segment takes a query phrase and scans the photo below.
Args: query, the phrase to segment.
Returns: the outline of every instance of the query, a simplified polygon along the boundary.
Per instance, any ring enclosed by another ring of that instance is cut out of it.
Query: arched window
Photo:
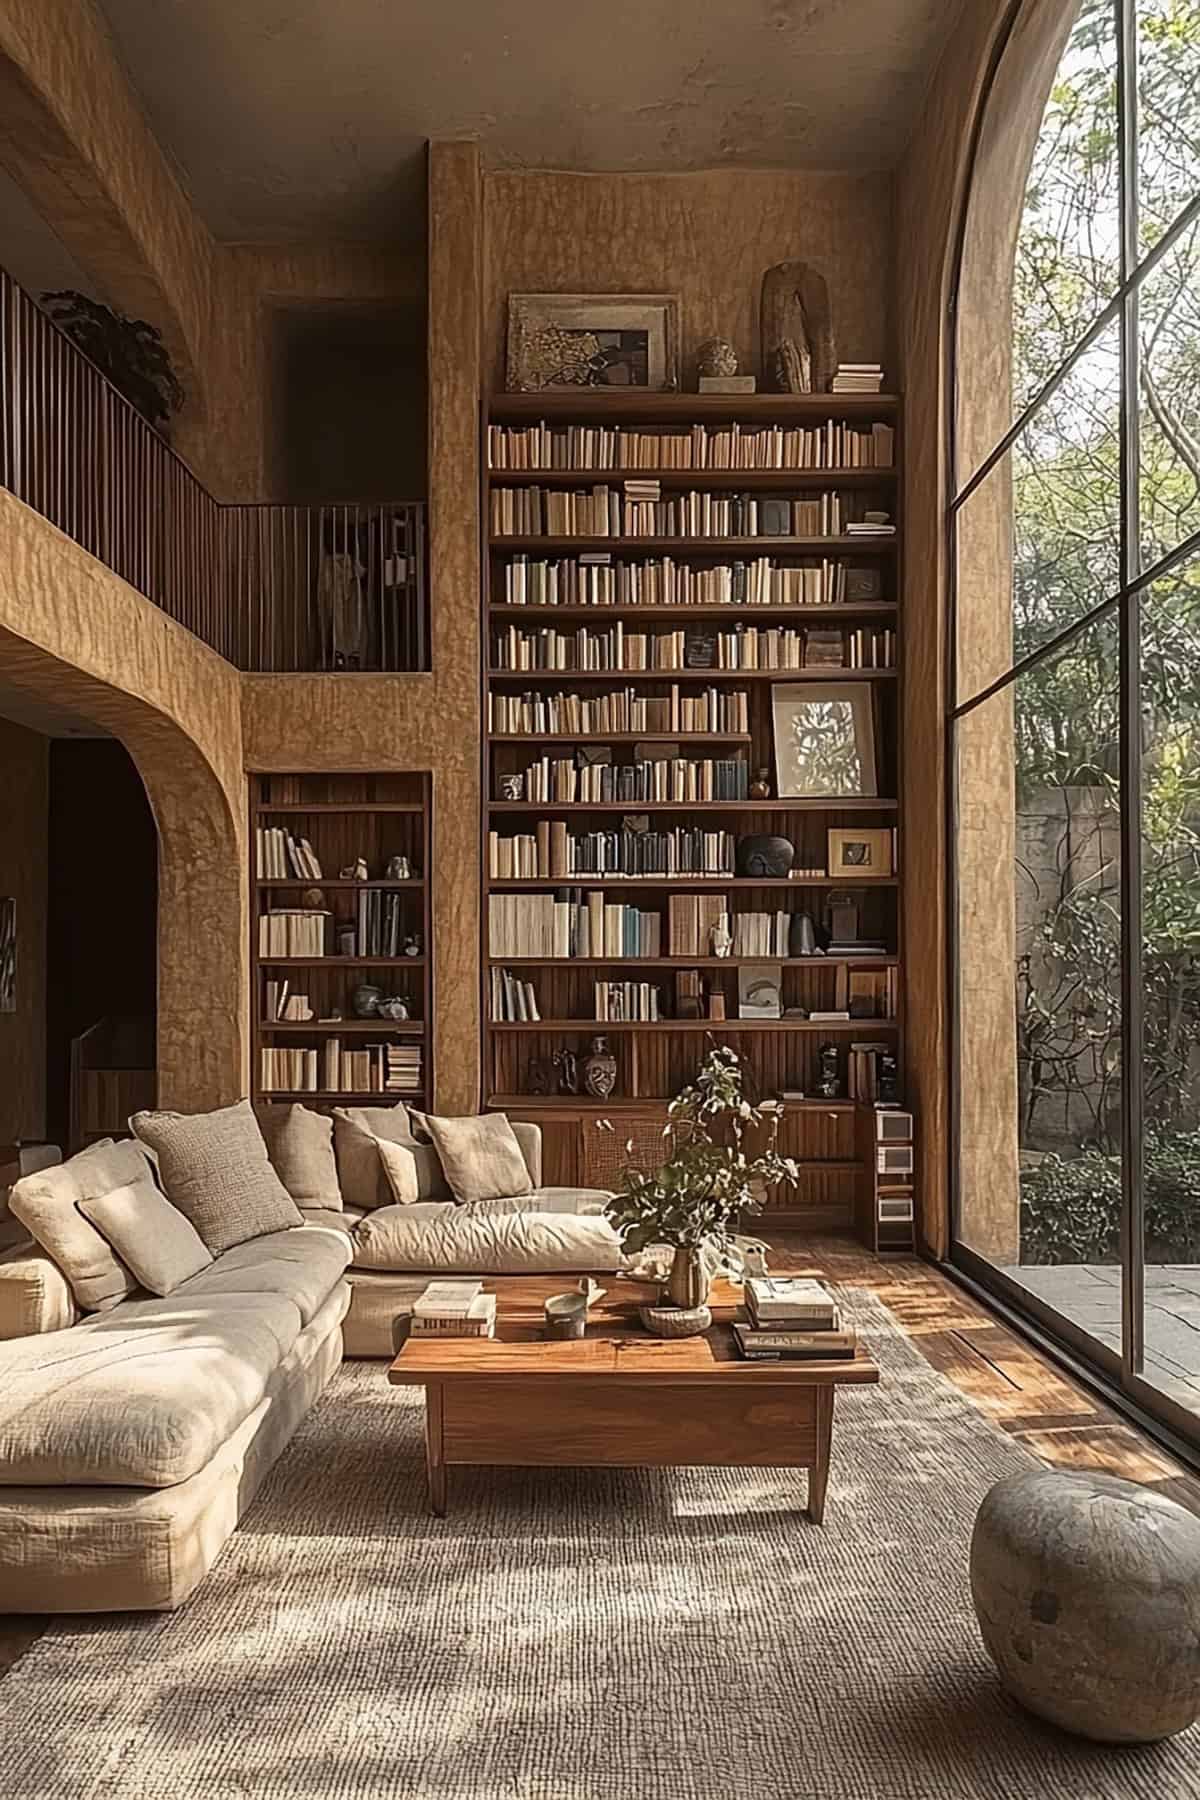
[[[1193,0],[1028,0],[1016,7],[979,119],[955,291],[951,538],[953,1062],[955,1259],[1098,1362],[1137,1401],[1200,1435],[1200,923],[1200,13]]]

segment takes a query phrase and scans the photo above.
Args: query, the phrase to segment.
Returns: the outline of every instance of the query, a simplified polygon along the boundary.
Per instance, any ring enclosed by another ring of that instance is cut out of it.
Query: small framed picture
[[[830,799],[877,796],[877,784],[873,703],[871,687],[867,682],[823,683],[807,682],[772,686],[772,715],[778,795],[782,798],[823,797]]]
[[[892,832],[890,828],[858,828],[852,829],[830,828],[828,832],[828,872],[831,879],[891,876],[894,872]]]
[[[875,602],[883,598],[882,570],[878,565],[865,567],[848,567],[845,571],[845,601],[850,603]]]
[[[585,388],[640,389],[646,391],[668,391],[678,388],[678,297],[667,295],[510,294],[508,305],[507,386],[510,393]]]
[[[776,963],[747,964],[740,965],[738,972],[738,1012],[741,1019],[778,1019],[782,1016],[781,967]]]

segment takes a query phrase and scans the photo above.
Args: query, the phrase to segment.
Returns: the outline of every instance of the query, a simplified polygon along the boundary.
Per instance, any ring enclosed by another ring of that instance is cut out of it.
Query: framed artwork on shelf
[[[874,797],[878,794],[872,688],[866,683],[811,683],[774,685],[771,690],[777,794],[782,798],[839,798]]]
[[[666,295],[509,294],[506,381],[509,392],[536,392],[585,388],[672,391],[678,388],[679,299]]]
[[[742,964],[738,971],[739,1018],[746,1019],[777,1020],[782,1016],[781,969],[777,963]]]
[[[829,828],[827,863],[829,877],[842,879],[865,875],[885,877],[894,874],[893,840],[891,828],[864,828],[852,829]]]

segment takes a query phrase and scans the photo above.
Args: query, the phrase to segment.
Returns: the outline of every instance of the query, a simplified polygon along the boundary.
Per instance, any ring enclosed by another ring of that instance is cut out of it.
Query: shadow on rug
[[[276,1467],[249,1515],[193,1601],[178,1614],[56,1621],[0,1685],[0,1792],[6,1800],[401,1800],[974,1800],[1047,1792],[1062,1800],[1179,1800],[1200,1793],[1200,1730],[1155,1749],[1110,1751],[1078,1744],[1032,1722],[1005,1698],[978,1641],[966,1581],[967,1543],[977,1507],[990,1484],[1031,1459],[920,1356],[872,1296],[846,1296],[884,1372],[880,1388],[840,1393],[826,1527],[803,1518],[804,1477],[789,1471],[451,1471],[451,1516],[438,1522],[424,1511],[420,1392],[387,1389],[382,1364],[347,1364]]]

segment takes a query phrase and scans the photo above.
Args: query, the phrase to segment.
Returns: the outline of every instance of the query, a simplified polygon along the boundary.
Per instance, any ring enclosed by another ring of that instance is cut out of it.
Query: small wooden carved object
[[[760,332],[764,387],[775,391],[797,393],[827,391],[837,367],[827,282],[809,263],[799,261],[780,264],[768,270],[763,279],[760,308]]]

